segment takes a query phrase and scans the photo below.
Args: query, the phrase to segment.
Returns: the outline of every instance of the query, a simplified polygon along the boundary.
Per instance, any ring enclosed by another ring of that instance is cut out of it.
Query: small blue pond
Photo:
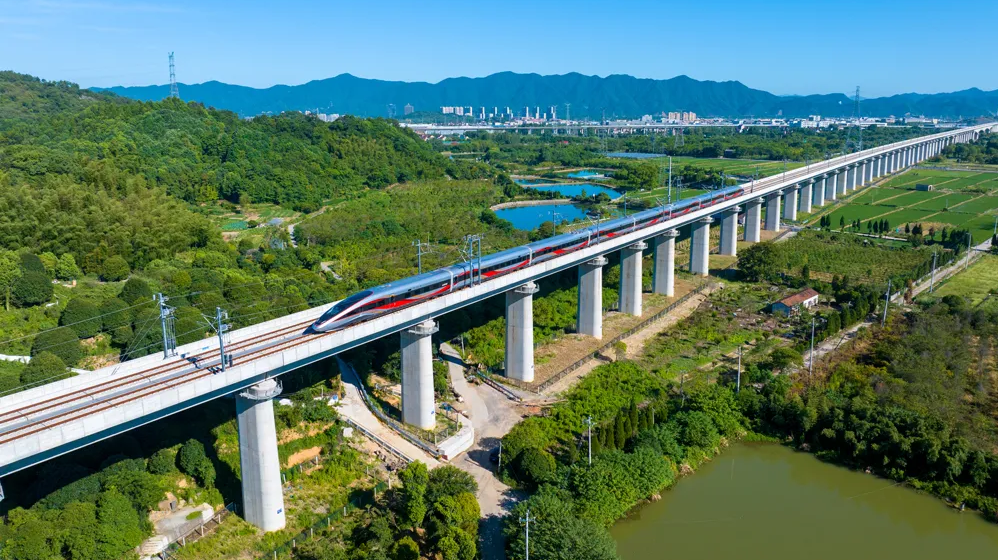
[[[559,214],[558,223],[584,218],[586,213],[582,207],[571,204],[558,204],[556,205],[544,205],[502,209],[496,211],[496,215],[500,218],[510,221],[516,229],[528,231],[536,228],[546,221],[554,221],[554,213]]]
[[[550,192],[557,192],[567,197],[571,197],[580,196],[584,190],[587,196],[592,196],[600,193],[604,193],[612,199],[616,199],[620,197],[621,193],[603,186],[587,183],[582,184],[570,184],[566,185],[560,184],[537,186],[529,187],[535,190]]]
[[[600,173],[592,170],[582,170],[580,171],[571,172],[566,174],[566,177],[573,178],[581,178],[583,179],[598,176],[600,175]]]

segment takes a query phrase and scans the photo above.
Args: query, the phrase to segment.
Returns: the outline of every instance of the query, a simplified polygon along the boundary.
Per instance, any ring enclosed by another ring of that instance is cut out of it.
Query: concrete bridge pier
[[[505,351],[505,375],[509,378],[525,382],[532,382],[534,378],[534,355],[533,332],[532,301],[533,295],[539,290],[535,282],[529,282],[506,293],[506,328]]]
[[[438,331],[438,324],[432,320],[428,320],[401,332],[402,397],[402,419],[404,423],[428,430],[435,428],[435,411],[433,381],[431,336]]]
[[[834,172],[826,183],[825,196],[825,201],[835,201],[837,198],[838,185],[843,183],[845,174],[842,170]]]
[[[744,228],[744,240],[748,242],[757,242],[761,241],[761,234],[760,230],[761,224],[761,210],[762,200],[759,198],[746,202],[746,214]]]
[[[854,179],[855,169],[855,165],[851,164],[845,167],[841,180],[837,182],[836,197],[839,198],[844,197],[850,189]]]
[[[690,270],[692,274],[703,276],[707,276],[709,272],[709,259],[710,241],[709,237],[710,225],[714,220],[708,216],[699,220],[692,225],[690,261]]]
[[[788,221],[796,221],[798,208],[798,186],[795,185],[784,190],[785,193],[783,205],[783,218]]]
[[[643,242],[639,242],[621,249],[621,261],[619,303],[620,312],[640,317],[642,313],[642,251],[647,248],[647,244]]]
[[[854,190],[859,188],[866,184],[867,180],[866,178],[868,172],[867,170],[868,164],[865,160],[859,164],[858,172],[858,176],[856,182],[854,186]]]
[[[594,337],[598,339],[602,338],[602,269],[608,262],[607,258],[600,256],[579,266],[579,289],[577,319],[577,333]]]
[[[812,203],[813,191],[815,184],[815,179],[812,178],[802,183],[800,191],[800,206],[799,211],[802,213],[810,213]]]
[[[834,175],[822,174],[814,187],[813,205],[820,208],[824,205],[826,192],[828,188],[827,185],[830,180],[833,180]]]
[[[719,254],[727,256],[737,256],[738,222],[738,214],[742,208],[735,207],[726,211],[721,214],[720,229],[720,245]]]
[[[282,386],[274,379],[267,379],[236,395],[237,423],[238,427],[241,471],[243,519],[268,533],[282,529],[286,526],[280,463],[277,446],[277,437],[272,399],[281,393]]]
[[[782,190],[778,190],[768,195],[766,202],[766,211],[765,230],[779,232],[781,227],[780,219],[781,209],[780,211]]]
[[[678,230],[669,230],[655,238],[653,268],[653,292],[672,298],[675,294],[675,241],[678,236]]]

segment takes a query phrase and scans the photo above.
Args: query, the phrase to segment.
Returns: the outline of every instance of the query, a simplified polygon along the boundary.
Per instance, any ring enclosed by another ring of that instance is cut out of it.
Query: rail
[[[705,282],[700,284],[693,290],[684,295],[659,312],[610,340],[596,350],[577,361],[535,387],[527,389],[535,393],[541,393],[557,382],[594,359],[617,343],[631,336],[654,322],[658,321],[695,296],[704,292],[711,284]]]

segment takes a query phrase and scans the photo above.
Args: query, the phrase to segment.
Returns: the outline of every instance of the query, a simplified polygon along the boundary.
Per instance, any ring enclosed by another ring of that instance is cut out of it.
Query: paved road
[[[360,393],[360,380],[352,366],[342,360],[338,359],[342,379],[345,391],[345,395],[337,409],[338,412],[374,434],[410,458],[424,462],[430,470],[440,464],[437,460],[401,436],[391,428],[381,423],[367,407]]]
[[[448,364],[451,383],[456,393],[461,396],[464,402],[455,404],[455,408],[466,412],[475,430],[476,440],[471,449],[454,460],[452,464],[472,475],[478,484],[478,499],[481,510],[482,520],[480,526],[480,548],[482,560],[501,560],[505,558],[501,527],[502,518],[520,497],[493,475],[495,465],[489,461],[490,451],[499,445],[499,440],[518,422],[524,417],[519,405],[487,385],[472,385],[465,380],[463,362],[456,351],[446,343],[440,345],[441,353]]]

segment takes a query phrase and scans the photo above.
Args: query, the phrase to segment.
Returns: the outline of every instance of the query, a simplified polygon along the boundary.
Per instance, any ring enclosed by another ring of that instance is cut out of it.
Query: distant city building
[[[681,121],[691,123],[695,122],[697,118],[696,113],[692,112],[683,112],[681,117]]]
[[[486,118],[486,110],[484,106],[480,108],[479,119],[481,120],[485,120]]]
[[[557,118],[556,115],[556,106],[549,106],[548,115],[550,119],[550,120],[554,120]]]
[[[537,120],[541,119],[540,118],[540,107],[538,106],[535,107],[534,118]]]
[[[455,110],[455,108],[450,106],[442,106],[441,109],[441,113],[446,114],[454,114]]]
[[[332,122],[338,119],[341,116],[338,114],[333,114],[317,113],[316,116],[320,121],[325,122]]]
[[[667,116],[668,121],[679,121],[681,118],[681,113],[679,112],[674,112],[670,111]]]
[[[530,107],[529,106],[525,106],[524,109],[524,117],[525,119],[529,119],[531,115]]]
[[[653,118],[651,114],[646,114],[641,117],[641,122],[644,123],[649,123],[653,122]]]
[[[411,104],[407,103],[404,107],[404,115],[409,115],[413,113],[414,112],[414,108]]]

